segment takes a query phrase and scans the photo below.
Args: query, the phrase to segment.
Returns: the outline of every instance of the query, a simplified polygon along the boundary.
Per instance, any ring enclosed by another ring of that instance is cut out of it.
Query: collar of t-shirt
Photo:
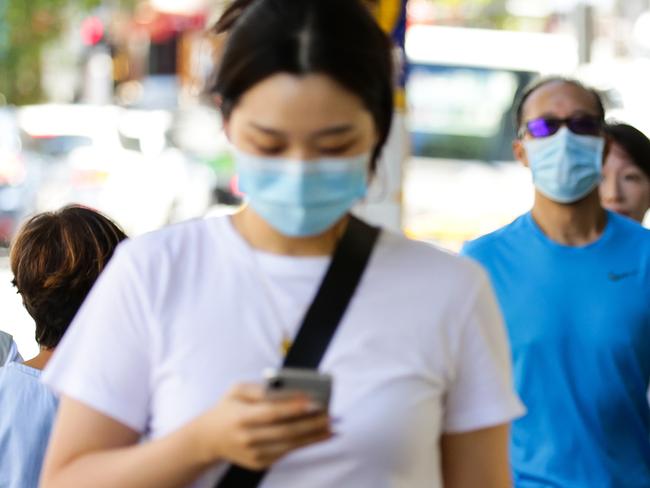
[[[559,252],[581,252],[596,249],[607,245],[615,233],[616,221],[617,216],[612,215],[612,213],[607,211],[606,223],[602,233],[596,240],[588,244],[580,246],[572,246],[560,243],[548,237],[542,230],[534,219],[531,212],[526,213],[524,217],[525,224],[542,244]]]
[[[219,238],[224,239],[230,251],[236,254],[247,271],[252,273],[254,281],[258,284],[259,295],[266,303],[271,319],[289,342],[295,336],[307,309],[313,300],[331,260],[331,256],[286,256],[253,249],[235,229],[230,218],[222,218],[217,221]]]

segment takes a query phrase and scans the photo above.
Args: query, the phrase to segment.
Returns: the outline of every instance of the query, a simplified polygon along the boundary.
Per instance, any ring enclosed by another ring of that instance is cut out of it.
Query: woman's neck
[[[33,358],[29,360],[24,362],[24,364],[35,369],[41,370],[45,368],[51,357],[54,352],[54,349],[49,349],[41,346],[39,354]]]
[[[532,216],[545,235],[555,242],[569,246],[584,246],[596,241],[602,234],[606,225],[606,211],[601,207],[598,191],[596,190],[585,198],[573,204],[559,204],[536,192],[535,203],[532,212]]]
[[[233,225],[239,234],[255,249],[270,253],[291,256],[327,256],[333,253],[337,243],[344,231],[348,221],[348,216],[344,217],[332,227],[323,233],[315,236],[305,237],[291,237],[281,234],[260,217],[253,209],[247,207],[231,217]]]

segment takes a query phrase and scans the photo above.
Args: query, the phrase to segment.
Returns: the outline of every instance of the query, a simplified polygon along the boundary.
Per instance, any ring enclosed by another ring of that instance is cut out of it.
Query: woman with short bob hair
[[[283,487],[410,487],[501,488],[510,484],[507,456],[508,423],[523,410],[512,386],[508,347],[502,321],[485,274],[473,263],[388,232],[382,232],[340,323],[317,367],[334,379],[329,411],[306,394],[270,395],[258,382],[264,369],[278,367],[303,336],[298,332],[322,282],[324,287],[350,237],[367,226],[349,215],[350,208],[362,198],[388,134],[392,117],[393,79],[390,43],[361,0],[237,0],[228,8],[215,30],[228,33],[214,88],[237,163],[240,187],[249,204],[234,216],[186,223],[130,241],[120,251],[76,320],[62,347],[76,356],[72,363],[53,360],[45,380],[63,396],[42,479],[43,488],[78,486],[111,487]],[[246,482],[232,482],[231,473],[244,470]],[[348,285],[345,271],[335,285]],[[322,329],[314,329],[311,338],[321,337]],[[83,334],[92,323],[94,336]]]
[[[610,149],[603,165],[603,180],[600,186],[600,193],[603,207],[631,218],[641,223],[650,207],[650,141],[646,135],[631,125],[615,122],[610,122],[605,125],[604,130],[610,141]]]
[[[10,250],[10,265],[14,277],[13,282],[36,326],[36,341],[40,348],[39,355],[28,361],[13,360],[0,369],[0,473],[0,485],[7,488],[37,488],[39,474],[57,405],[55,397],[46,386],[40,383],[39,377],[93,284],[111,257],[117,245],[126,237],[120,228],[103,215],[84,207],[70,206],[58,211],[39,214],[27,221],[16,236]]]

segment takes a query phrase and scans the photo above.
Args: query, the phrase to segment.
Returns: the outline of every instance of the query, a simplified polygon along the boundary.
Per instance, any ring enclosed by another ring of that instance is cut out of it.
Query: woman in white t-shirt
[[[512,388],[508,346],[499,312],[484,272],[470,262],[387,232],[382,233],[356,292],[319,367],[334,377],[330,415],[321,412],[304,396],[270,400],[259,382],[263,369],[281,365],[284,345],[293,338],[330,262],[330,257],[349,220],[348,211],[363,195],[389,131],[392,114],[392,63],[389,41],[360,0],[236,0],[215,28],[229,35],[214,88],[236,156],[241,185],[250,204],[234,216],[185,223],[135,239],[121,247],[79,313],[46,372],[44,380],[62,395],[59,417],[53,433],[42,478],[42,487],[212,487],[232,462],[252,469],[271,469],[260,486],[268,488],[395,487],[465,487],[500,488],[511,485],[507,459],[508,423],[523,410]]]

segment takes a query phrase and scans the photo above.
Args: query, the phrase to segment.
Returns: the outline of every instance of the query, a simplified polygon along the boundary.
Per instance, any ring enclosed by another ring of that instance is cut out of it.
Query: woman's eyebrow
[[[351,124],[343,124],[341,125],[333,126],[323,129],[317,131],[312,134],[312,138],[317,138],[326,136],[330,136],[346,134],[352,131],[355,127]]]
[[[278,130],[260,125],[254,122],[249,122],[249,126],[257,130],[258,131],[271,136],[280,137],[286,137],[286,133]]]
[[[341,124],[321,129],[311,134],[310,138],[314,139],[322,137],[346,134],[354,130],[354,125],[350,124]],[[250,122],[249,126],[260,132],[264,133],[264,134],[276,137],[286,137],[286,132],[264,126],[254,122]]]

